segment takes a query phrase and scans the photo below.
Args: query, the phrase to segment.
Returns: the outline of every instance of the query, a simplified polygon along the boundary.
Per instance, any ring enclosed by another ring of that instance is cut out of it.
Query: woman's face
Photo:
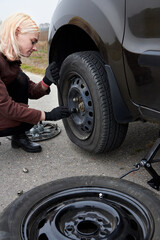
[[[18,33],[17,37],[17,41],[19,46],[19,48],[21,55],[25,57],[29,57],[32,53],[32,52],[37,51],[37,49],[36,45],[38,41],[39,35],[39,33],[26,33],[24,34]]]

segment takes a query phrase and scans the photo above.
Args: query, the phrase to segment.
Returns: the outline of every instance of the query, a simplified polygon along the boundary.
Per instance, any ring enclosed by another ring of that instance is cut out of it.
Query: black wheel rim
[[[80,187],[62,191],[52,195],[42,200],[33,208],[29,211],[22,224],[21,228],[21,232],[24,240],[66,240],[70,239],[79,240],[98,240],[102,239],[109,240],[123,240],[151,240],[153,234],[154,226],[151,214],[142,204],[132,197],[120,192],[114,190],[96,187]]]
[[[69,82],[70,82],[67,99],[69,108],[75,108],[79,111],[71,115],[70,122],[70,126],[75,135],[80,139],[83,140],[88,139],[91,134],[93,130],[94,126],[94,107],[93,102],[90,91],[85,80],[81,77],[76,75],[76,76],[70,78]]]

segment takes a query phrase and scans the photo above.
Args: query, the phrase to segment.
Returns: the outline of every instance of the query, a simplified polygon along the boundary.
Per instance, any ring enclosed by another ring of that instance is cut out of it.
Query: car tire
[[[110,90],[107,77],[107,74],[105,70],[103,61],[98,52],[79,52],[69,55],[63,62],[60,73],[59,92],[59,100],[60,104],[63,104],[72,108],[78,109],[78,112],[72,114],[70,118],[63,120],[65,129],[70,140],[81,148],[94,153],[98,153],[109,152],[119,147],[124,141],[128,128],[128,124],[121,124],[116,122],[114,116],[112,106]]]
[[[160,207],[160,197],[153,192],[139,185],[125,180],[108,177],[98,176],[81,176],[57,180],[37,187],[23,194],[6,208],[0,216],[0,240],[67,240],[71,239],[78,240],[101,240],[105,239],[116,240],[159,240],[160,232]]]

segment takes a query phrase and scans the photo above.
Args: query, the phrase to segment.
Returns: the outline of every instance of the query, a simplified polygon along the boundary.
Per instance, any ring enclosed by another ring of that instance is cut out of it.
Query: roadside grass
[[[31,66],[24,64],[22,64],[21,67],[24,71],[26,71],[37,74],[44,75],[45,74],[45,70],[43,68],[39,68],[37,67]]]
[[[22,57],[21,59],[22,63],[21,67],[24,71],[28,71],[32,73],[44,75],[45,73],[45,69],[46,69],[48,65],[47,52],[47,41],[39,41],[37,44],[37,51],[32,53],[32,55],[28,58]]]

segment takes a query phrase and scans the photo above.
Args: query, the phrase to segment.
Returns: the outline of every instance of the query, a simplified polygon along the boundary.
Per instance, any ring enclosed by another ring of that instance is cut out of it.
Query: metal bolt
[[[148,162],[146,165],[149,169],[150,165]]]
[[[78,102],[79,100],[78,96],[77,98],[76,96],[74,99],[73,97],[73,102]]]
[[[84,102],[80,102],[82,103],[79,103],[78,107],[82,113],[83,111],[84,113],[85,109]]]
[[[103,194],[101,193],[99,193],[99,198],[102,199],[103,198]]]
[[[23,190],[19,190],[17,193],[18,196],[21,196],[23,194]]]
[[[23,168],[23,171],[24,173],[28,173],[29,171],[27,168]]]
[[[140,164],[141,162],[141,166],[143,166],[143,168],[146,164],[146,160],[141,160]]]

